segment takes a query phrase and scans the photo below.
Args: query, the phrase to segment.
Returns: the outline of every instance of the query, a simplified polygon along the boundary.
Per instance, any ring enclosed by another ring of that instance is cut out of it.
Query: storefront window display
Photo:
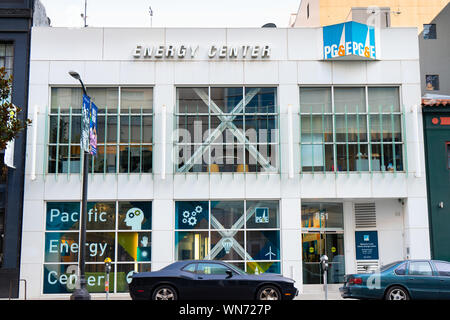
[[[280,229],[279,202],[270,200],[253,200],[251,201],[177,201],[175,207],[175,219],[176,223],[175,240],[175,255],[177,260],[201,259],[222,260],[233,264],[249,273],[257,274],[267,272],[281,273],[280,259]]]
[[[112,268],[110,278],[110,292],[126,292],[128,288],[128,282],[132,272],[151,271],[151,237],[152,203],[141,201],[99,201],[97,202],[88,202],[86,244],[86,279],[89,292],[104,292],[105,271],[104,260],[109,257],[112,261]],[[73,292],[78,275],[78,269],[80,242],[80,202],[47,202],[43,290],[43,294],[60,293],[69,293]]]

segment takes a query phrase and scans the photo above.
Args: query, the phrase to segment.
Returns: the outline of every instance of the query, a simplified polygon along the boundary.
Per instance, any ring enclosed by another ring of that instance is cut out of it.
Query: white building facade
[[[28,298],[67,296],[73,291],[79,258],[80,208],[82,188],[80,167],[81,87],[67,72],[77,70],[98,110],[97,153],[89,168],[86,273],[90,293],[104,293],[104,259],[112,258],[110,293],[127,296],[127,279],[131,271],[157,270],[175,261],[185,259],[218,259],[229,262],[250,273],[274,272],[295,279],[300,291],[323,282],[318,262],[321,255],[327,254],[332,264],[328,283],[341,283],[344,274],[363,271],[404,258],[429,258],[430,254],[422,130],[419,55],[416,29],[410,28],[388,28],[377,31],[376,57],[325,60],[323,28],[200,29],[33,28],[30,67],[29,118],[34,122],[28,131],[21,258],[21,279],[27,279]]]

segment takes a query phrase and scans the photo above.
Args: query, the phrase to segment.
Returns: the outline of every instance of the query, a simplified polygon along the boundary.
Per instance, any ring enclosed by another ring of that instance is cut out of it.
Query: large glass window
[[[303,172],[378,171],[403,171],[403,150],[402,117],[398,87],[301,87],[300,91],[301,145],[301,166]]]
[[[2,42],[4,43],[0,43],[0,68],[4,67],[8,77],[13,74],[14,49],[14,45],[11,43],[6,43]]]
[[[278,140],[278,114],[276,88],[230,87],[206,87],[204,88],[177,88],[177,101],[176,126],[178,130],[178,139],[175,144],[176,172],[277,172]]]
[[[124,87],[104,88],[88,87],[87,91],[98,108],[98,137],[97,156],[93,157],[89,165],[89,171],[93,173],[147,173],[152,172],[153,113],[153,93],[152,88],[134,88]],[[82,90],[78,88],[68,88],[56,87],[51,89],[51,103],[49,120],[48,173],[79,173],[81,160],[80,146],[81,124],[81,112]]]
[[[110,292],[128,292],[128,285],[132,272],[151,271],[151,221],[152,211],[151,202],[134,201],[100,202],[88,202],[87,211],[86,256],[86,275],[88,292],[104,292],[105,278],[104,260],[108,257],[112,260],[112,268],[110,278]],[[44,294],[53,293],[69,293],[73,292],[79,273],[78,268],[80,244],[80,211],[81,207],[79,202],[47,202],[44,269]]]
[[[437,35],[436,24],[424,24],[423,27],[424,27],[423,32],[423,38],[426,39],[437,39]]]
[[[430,91],[436,91],[440,90],[439,81],[439,75],[426,75],[425,78],[425,90]]]
[[[253,200],[251,201],[177,201],[175,205],[175,256],[177,260],[206,259],[226,261],[249,273],[281,272],[280,259],[280,225],[279,202],[270,200]]]

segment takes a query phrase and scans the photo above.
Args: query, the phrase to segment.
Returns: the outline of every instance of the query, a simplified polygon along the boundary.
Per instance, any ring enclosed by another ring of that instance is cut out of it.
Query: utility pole
[[[152,23],[153,11],[150,5],[149,8],[149,12],[150,16],[151,26],[152,28]]]
[[[84,13],[85,14],[81,13],[81,16],[84,20],[84,27],[87,27],[87,0],[85,0]]]

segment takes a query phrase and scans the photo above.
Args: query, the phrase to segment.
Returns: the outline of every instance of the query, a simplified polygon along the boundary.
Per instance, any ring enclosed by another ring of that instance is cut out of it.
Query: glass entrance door
[[[329,259],[329,267],[327,281],[329,283],[342,283],[345,273],[344,250],[344,237],[343,233],[331,232],[307,232],[302,234],[303,272],[303,284],[323,284],[323,273],[320,264],[320,257],[325,254]]]

